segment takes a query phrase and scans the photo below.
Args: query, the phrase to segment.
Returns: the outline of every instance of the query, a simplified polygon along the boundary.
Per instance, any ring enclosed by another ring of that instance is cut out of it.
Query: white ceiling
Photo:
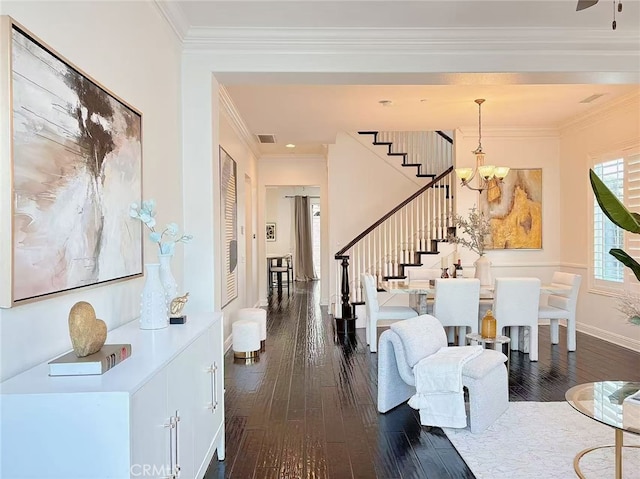
[[[574,84],[560,78],[559,84],[549,84],[548,79],[533,81],[529,78],[504,78],[509,75],[467,74],[424,83],[421,78],[404,75],[364,75],[356,76],[324,74],[274,75],[226,72],[216,75],[252,134],[274,134],[279,142],[275,145],[260,145],[261,154],[294,153],[298,154],[321,153],[324,145],[333,143],[338,131],[379,130],[451,130],[457,128],[477,128],[477,106],[473,99],[483,98],[487,100],[483,107],[483,128],[512,127],[554,128],[576,116],[640,89],[639,84]],[[183,15],[191,29],[200,32],[208,29],[273,30],[295,28],[321,29],[332,28],[419,28],[458,29],[466,27],[481,28],[542,28],[558,32],[581,29],[594,29],[607,38],[636,39],[640,28],[640,0],[624,0],[623,13],[616,13],[618,26],[616,32],[611,32],[612,0],[602,0],[596,5],[579,13],[575,11],[576,0],[534,0],[469,1],[447,0],[401,1],[333,0],[247,1],[243,0],[221,1],[179,1]],[[579,101],[596,94],[604,95],[591,103],[585,105]],[[392,106],[381,106],[379,100],[392,100]],[[286,143],[297,144],[295,150],[283,148]]]
[[[381,1],[359,0],[289,0],[279,1],[257,0],[180,0],[180,5],[192,27],[252,27],[275,28],[302,27],[316,28],[329,27],[353,27],[421,28],[430,27],[446,28],[475,27],[531,27],[590,28],[604,26],[610,28],[612,17],[612,0],[602,0],[596,5],[578,13],[574,10],[578,0],[391,0]],[[639,28],[631,25],[638,20],[638,0],[623,0],[623,13],[618,14],[618,28]]]
[[[482,108],[482,128],[500,127],[514,128],[518,127],[553,128],[570,118],[627,93],[640,90],[638,85],[392,85],[373,86],[368,85],[231,85],[226,87],[249,130],[255,134],[275,134],[279,145],[260,145],[264,154],[286,151],[281,146],[287,143],[296,143],[295,153],[319,153],[318,145],[333,143],[337,132],[365,130],[409,131],[452,130],[456,128],[471,128],[477,132],[478,108],[474,102],[475,98],[486,98]],[[605,94],[590,104],[579,103],[593,94]],[[379,100],[392,100],[392,106],[381,106]]]

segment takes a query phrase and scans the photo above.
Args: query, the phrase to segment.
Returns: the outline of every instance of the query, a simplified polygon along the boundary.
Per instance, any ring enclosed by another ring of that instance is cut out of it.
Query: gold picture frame
[[[142,224],[128,216],[130,203],[140,203],[142,196],[142,114],[109,91],[8,16],[0,16],[0,59],[3,73],[0,77],[0,199],[0,307],[8,307],[85,287],[142,276],[143,260]]]
[[[528,169],[512,169],[501,183],[492,183],[490,187],[480,195],[480,210],[490,222],[491,232],[487,240],[487,249],[542,249],[542,226],[543,220],[542,197],[542,168]]]

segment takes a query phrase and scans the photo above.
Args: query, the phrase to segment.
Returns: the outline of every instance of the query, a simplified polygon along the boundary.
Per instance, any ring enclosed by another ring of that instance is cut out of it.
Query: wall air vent
[[[590,103],[599,98],[605,95],[603,94],[594,94],[590,96],[586,98],[585,98],[578,103],[583,103],[585,104]]]
[[[275,135],[271,134],[258,134],[256,135],[260,144],[275,144],[276,140]]]

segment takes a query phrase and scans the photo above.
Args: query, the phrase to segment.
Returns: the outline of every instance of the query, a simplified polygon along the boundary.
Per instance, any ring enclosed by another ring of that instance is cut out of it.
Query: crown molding
[[[621,110],[633,108],[637,113],[640,103],[640,86],[638,91],[627,94],[584,113],[571,118],[561,123],[559,128],[561,135],[589,127],[620,113]]]
[[[261,157],[259,146],[255,138],[250,132],[236,107],[228,92],[224,86],[220,85],[218,91],[221,110],[229,121],[236,132],[252,152],[257,159]]]
[[[190,24],[187,18],[179,4],[179,2],[166,0],[153,0],[152,3],[154,4],[181,42],[184,43],[186,37],[190,28]]]
[[[617,32],[613,36],[608,29],[558,28],[498,28],[492,27],[460,28],[263,28],[191,27],[184,40],[186,49],[232,50],[248,48],[262,50],[272,47],[286,47],[292,51],[309,50],[319,51],[349,48],[358,51],[403,51],[431,49],[444,53],[471,47],[475,50],[510,51],[521,51],[525,46],[528,50],[550,52],[572,52],[577,54],[614,53],[637,56],[640,32]]]
[[[520,128],[516,127],[504,128],[490,128],[482,127],[482,138],[511,138],[515,139],[522,138],[559,138],[559,131],[555,128]],[[473,127],[462,127],[457,129],[464,140],[465,139],[471,138],[477,140],[478,134],[477,126]]]

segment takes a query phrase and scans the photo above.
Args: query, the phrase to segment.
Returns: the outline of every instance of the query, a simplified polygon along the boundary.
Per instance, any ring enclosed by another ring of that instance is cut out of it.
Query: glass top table
[[[577,454],[574,460],[574,470],[581,479],[586,479],[579,467],[579,460],[587,453],[600,448],[615,447],[615,479],[622,479],[622,461],[623,431],[640,435],[640,382],[614,381],[604,381],[577,385],[568,390],[565,395],[567,402],[575,409],[586,416],[592,419],[615,429],[615,444],[611,446],[597,446],[586,449]]]

